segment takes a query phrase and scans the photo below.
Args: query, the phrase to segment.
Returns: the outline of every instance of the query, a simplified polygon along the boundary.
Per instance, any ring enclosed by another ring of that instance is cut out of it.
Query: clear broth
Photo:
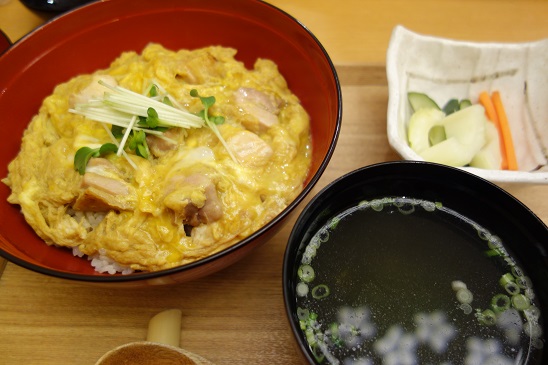
[[[333,217],[313,235],[303,251],[300,267],[295,274],[298,314],[301,328],[318,363],[353,365],[386,364],[462,364],[466,365],[540,363],[544,344],[539,310],[531,282],[497,236],[464,217],[438,203],[408,198],[385,198],[362,203]],[[506,288],[499,282],[504,274],[511,285]],[[474,298],[461,297],[462,293],[472,294]]]

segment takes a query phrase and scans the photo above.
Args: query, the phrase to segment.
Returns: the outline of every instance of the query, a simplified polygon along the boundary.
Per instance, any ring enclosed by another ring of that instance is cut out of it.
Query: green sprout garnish
[[[149,91],[149,96],[152,97],[156,97],[158,94],[158,89],[157,85],[153,84],[152,84]]]
[[[139,125],[153,129],[159,126],[159,122],[160,123],[158,114],[154,108],[150,107],[147,110],[147,116],[139,116]]]
[[[196,97],[200,99],[204,108],[198,114],[206,123],[211,122],[217,125],[223,124],[226,119],[222,116],[209,116],[209,110],[215,103],[217,99],[213,96],[203,97],[199,95],[198,91],[196,89],[192,89],[189,94],[193,97]]]
[[[79,149],[76,153],[74,157],[74,166],[81,176],[85,173],[86,167],[91,157],[98,157],[106,155],[110,153],[115,153],[118,148],[115,144],[111,143],[105,143],[101,147],[94,149],[87,147],[83,147]]]
[[[213,106],[216,101],[215,96],[204,97],[200,96],[196,89],[192,89],[190,92],[190,96],[199,98],[201,102],[204,107],[198,114],[205,122],[206,125],[211,129],[221,142],[229,154],[232,159],[235,163],[239,163],[235,156],[233,154],[226,142],[218,130],[217,125],[223,124],[226,119],[222,116],[213,116],[209,115],[209,109]]]
[[[148,159],[150,155],[150,151],[146,141],[146,134],[160,135],[170,128],[200,128],[205,125],[210,128],[219,139],[234,161],[238,162],[228,147],[216,126],[225,122],[224,116],[210,116],[210,109],[216,102],[215,96],[201,97],[196,89],[191,90],[190,96],[200,98],[204,108],[197,115],[187,111],[181,106],[158,85],[152,84],[144,95],[139,94],[119,86],[111,86],[100,80],[99,83],[111,90],[104,94],[102,98],[78,105],[68,111],[102,123],[110,124],[113,137],[120,141],[119,147],[109,142],[98,149],[84,147],[76,152],[74,166],[81,174],[85,174],[85,168],[91,157],[98,157],[103,155],[101,148],[106,145],[105,153],[116,152],[120,157],[126,149],[132,151],[138,156]],[[137,167],[129,160],[131,165]]]
[[[149,149],[146,140],[146,133],[142,130],[137,131],[133,131],[127,141],[127,145],[130,150],[135,151],[136,155],[146,159],[148,159],[149,155]]]

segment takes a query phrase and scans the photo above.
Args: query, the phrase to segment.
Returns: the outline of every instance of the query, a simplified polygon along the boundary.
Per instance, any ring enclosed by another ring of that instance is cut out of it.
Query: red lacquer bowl
[[[11,46],[11,42],[9,38],[0,30],[0,54],[6,50]]]
[[[14,44],[0,56],[0,115],[4,116],[5,133],[0,148],[0,176],[7,176],[7,165],[18,153],[23,132],[44,98],[52,92],[54,86],[82,73],[89,73],[108,66],[121,52],[131,50],[140,52],[149,42],[157,42],[171,49],[191,49],[213,45],[232,47],[238,50],[237,58],[251,68],[257,58],[268,58],[276,62],[292,90],[299,98],[311,117],[313,145],[313,162],[304,190],[286,209],[260,230],[228,249],[196,262],[172,269],[151,273],[136,273],[129,275],[112,275],[96,273],[87,260],[71,256],[71,251],[46,245],[26,223],[18,207],[8,203],[9,187],[0,183],[0,255],[21,266],[47,275],[86,282],[132,286],[156,285],[186,281],[207,275],[232,264],[254,248],[264,243],[278,231],[288,216],[311,190],[325,170],[336,144],[340,129],[342,113],[342,103],[340,86],[334,66],[324,48],[311,32],[290,15],[262,1],[248,0],[184,0],[107,0],[86,5],[54,19]]]

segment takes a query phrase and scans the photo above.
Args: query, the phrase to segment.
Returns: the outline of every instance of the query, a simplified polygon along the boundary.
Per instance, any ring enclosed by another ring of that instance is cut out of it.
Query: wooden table
[[[293,365],[299,363],[284,313],[281,283],[281,265],[286,242],[292,226],[291,222],[269,242],[236,264],[216,274],[190,283],[146,289],[114,290],[83,285],[43,276],[8,263],[0,280],[0,364],[9,365],[32,364],[92,364],[106,351],[118,345],[145,338],[148,320],[159,311],[170,308],[179,308],[183,311],[181,347],[205,357],[217,364],[274,364]],[[384,66],[386,49],[392,28],[399,23],[419,32],[461,39],[487,41],[527,41],[548,37],[548,1],[432,0],[348,0],[342,1],[320,0],[272,0],[271,2],[301,20],[323,43],[337,67],[342,85],[344,104],[343,124],[338,146],[329,166],[313,193],[343,174],[361,166],[399,158],[387,145],[386,129],[387,87]],[[33,13],[14,0],[0,6],[0,27],[14,42],[48,19],[50,15]],[[531,208],[544,222],[548,224],[548,188],[544,186],[523,186],[502,186]]]

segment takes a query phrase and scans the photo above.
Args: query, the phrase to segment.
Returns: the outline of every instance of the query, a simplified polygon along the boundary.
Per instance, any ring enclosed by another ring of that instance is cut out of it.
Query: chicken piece
[[[249,167],[260,167],[265,165],[269,160],[273,154],[273,150],[271,146],[254,133],[246,130],[238,133],[228,138],[227,143],[228,146],[242,165]]]
[[[89,85],[84,88],[77,94],[72,94],[69,98],[69,103],[71,107],[81,104],[86,103],[93,99],[103,98],[102,97],[106,91],[109,91],[109,88],[99,83],[101,81],[111,86],[117,86],[117,82],[112,76],[106,75],[94,75]]]
[[[212,227],[206,225],[203,225],[192,228],[191,235],[194,246],[199,248],[212,246],[216,241]]]
[[[251,118],[243,118],[242,123],[247,129],[258,133],[266,130],[279,122],[278,117],[279,112],[280,112],[281,100],[273,95],[267,94],[252,88],[241,87],[234,93],[236,104]]]
[[[102,212],[112,210],[132,210],[136,207],[137,196],[132,186],[123,180],[119,172],[115,166],[107,160],[102,158],[93,158],[90,161],[82,180],[81,186],[84,190],[78,197],[73,206],[73,210]]]
[[[103,176],[112,177],[119,177],[121,174],[117,167],[113,164],[106,158],[91,158],[88,163],[86,167],[86,172],[98,174]]]
[[[193,226],[197,226],[201,224],[207,224],[219,220],[223,215],[222,205],[217,193],[215,185],[211,179],[202,174],[194,174],[187,177],[179,176],[172,178],[169,183],[168,192],[164,199],[164,205],[174,211],[183,224]]]
[[[88,188],[93,188],[101,190],[108,194],[115,195],[128,195],[129,191],[128,184],[121,180],[115,179],[110,177],[106,177],[92,172],[87,172],[83,178],[82,187],[87,189]]]
[[[177,139],[181,129],[179,128],[171,128],[164,132],[162,136],[158,136],[150,134],[146,135],[146,141],[148,146],[150,150],[154,156],[159,157],[163,156],[169,152],[177,149],[179,145]]]

